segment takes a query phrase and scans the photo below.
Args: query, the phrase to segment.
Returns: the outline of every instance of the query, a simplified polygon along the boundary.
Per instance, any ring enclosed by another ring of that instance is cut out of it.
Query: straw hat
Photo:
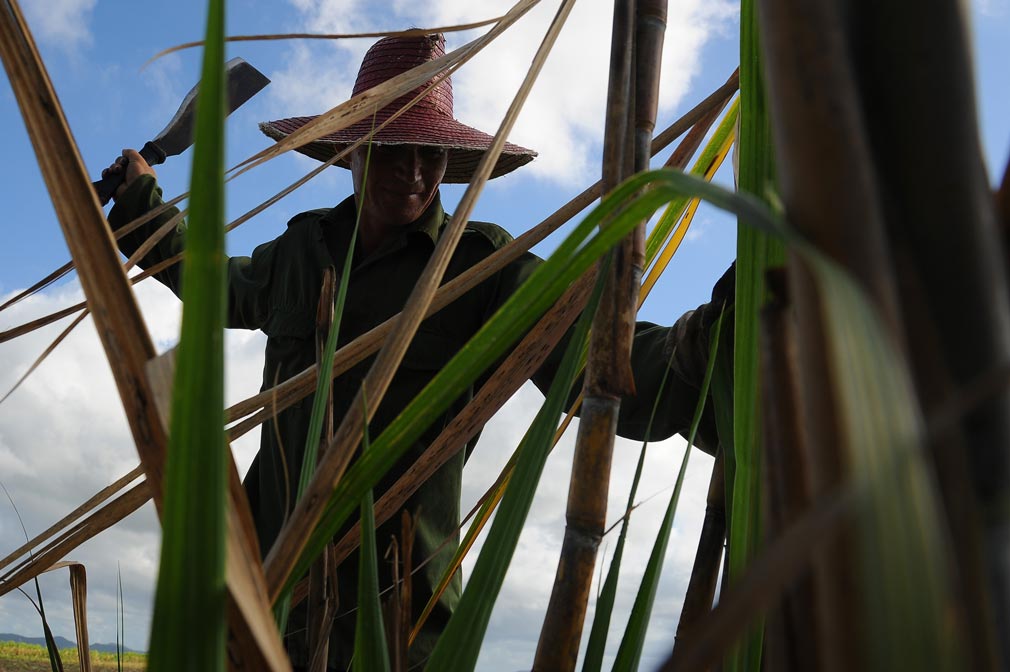
[[[411,144],[442,147],[449,150],[448,163],[443,183],[464,183],[469,182],[481,158],[492,142],[492,136],[454,120],[451,80],[447,77],[415,105],[374,135],[373,143],[386,145]],[[351,95],[356,95],[414,67],[444,55],[444,37],[440,34],[418,37],[387,37],[374,44],[365,54]],[[344,129],[301,147],[297,151],[321,161],[328,161],[333,155],[369,132],[374,124],[370,117]],[[503,175],[531,161],[537,152],[507,142],[491,174],[492,178]],[[282,139],[316,117],[308,115],[260,123],[261,132],[276,140]],[[375,120],[376,127],[417,95],[427,84],[398,99],[377,113]],[[347,160],[341,160],[338,165],[349,167]]]

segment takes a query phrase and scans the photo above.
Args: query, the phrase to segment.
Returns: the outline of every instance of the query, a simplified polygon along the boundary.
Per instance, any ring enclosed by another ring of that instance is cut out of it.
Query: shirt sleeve
[[[118,239],[119,250],[128,257],[132,256],[148,238],[173,219],[178,219],[174,230],[160,240],[137,264],[141,268],[148,269],[182,252],[184,244],[185,222],[177,208],[169,207],[149,221]],[[132,182],[118,199],[109,214],[108,221],[113,231],[117,231],[138,218],[163,205],[162,192],[153,176],[143,175]],[[177,263],[155,274],[154,277],[181,298],[181,265]]]
[[[277,240],[258,246],[251,256],[226,257],[227,269],[228,307],[226,326],[230,328],[260,329],[266,321],[270,304],[269,295],[278,247]],[[177,208],[170,207],[152,219],[119,239],[118,246],[127,257],[136,252],[147,239],[174,218],[179,218],[176,226],[155,245],[138,263],[141,268],[148,269],[181,253],[184,248],[186,225]],[[143,175],[129,185],[110,212],[109,223],[114,231],[153,210],[163,205],[162,192],[153,176]],[[182,299],[181,278],[181,262],[155,273],[155,278]]]
[[[720,313],[722,301],[715,297],[712,301],[684,314],[669,328],[643,321],[636,324],[631,361],[637,394],[622,397],[617,430],[619,435],[627,439],[656,441],[668,438],[677,433],[687,436],[697,406],[708,359],[710,331]],[[524,281],[543,260],[531,254],[527,254],[503,270],[499,279],[499,295],[502,301]],[[531,379],[545,395],[550,389],[571,334],[571,328]],[[694,443],[706,452],[714,455],[718,442],[712,398],[709,394]],[[569,401],[573,403],[582,387],[581,375],[573,387]]]

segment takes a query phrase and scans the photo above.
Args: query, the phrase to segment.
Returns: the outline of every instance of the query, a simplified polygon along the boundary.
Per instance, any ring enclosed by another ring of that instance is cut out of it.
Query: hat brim
[[[468,183],[493,140],[491,136],[444,115],[426,115],[422,118],[407,111],[373,135],[372,143],[384,145],[411,144],[446,148],[449,153],[444,183]],[[298,148],[297,151],[320,161],[329,161],[337,153],[366,135],[390,115],[380,113],[373,122],[371,118],[364,120]],[[492,179],[508,173],[530,162],[537,155],[535,151],[506,142],[491,174]],[[317,117],[314,116],[289,118],[259,123],[260,131],[278,142]],[[350,163],[344,158],[336,164],[348,168]]]

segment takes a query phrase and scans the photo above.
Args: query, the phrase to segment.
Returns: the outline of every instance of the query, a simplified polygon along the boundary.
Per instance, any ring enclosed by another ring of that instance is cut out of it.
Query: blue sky
[[[139,147],[163,128],[198,75],[199,49],[174,54],[141,68],[158,50],[202,37],[201,3],[98,3],[94,0],[30,0],[24,8],[87,168],[95,177],[127,146]],[[41,530],[137,463],[93,327],[89,320],[0,410],[0,475],[21,509],[30,534]],[[541,152],[535,164],[489,184],[472,218],[500,223],[516,235],[534,225],[598,177],[610,3],[585,3],[576,6],[567,32],[510,139]],[[228,55],[241,55],[273,79],[273,84],[229,118],[228,158],[232,165],[271,143],[256,129],[259,121],[321,112],[348,97],[359,59],[371,39],[336,43],[286,42],[232,44]],[[7,80],[0,87],[0,126],[5,132],[0,170],[8,222],[0,267],[0,299],[26,287],[67,260],[68,255]],[[515,670],[529,664],[546,602],[563,523],[564,488],[549,485],[567,481],[566,446],[552,460],[533,513],[537,521],[525,536],[495,617],[481,670]],[[452,24],[500,14],[507,3],[440,2],[435,9],[416,9],[401,0],[386,4],[332,0],[251,0],[229,3],[228,33],[343,32]],[[721,84],[737,64],[737,5],[729,1],[676,0],[672,2],[664,68],[661,128]],[[157,561],[157,526],[150,511],[142,511],[71,556],[88,563],[92,641],[114,641],[114,585],[117,562],[122,569],[127,596],[127,643],[134,648],[146,648],[151,587]],[[1000,178],[1010,147],[1010,0],[977,0],[972,9],[983,150],[994,182]],[[457,117],[492,133],[557,5],[549,2],[516,25],[515,34],[455,77]],[[690,236],[643,311],[642,318],[665,324],[707,299],[710,288],[734,256],[734,222],[703,206]],[[694,455],[671,548],[647,656],[658,660],[668,647],[694,550],[711,460]],[[346,172],[335,168],[228,236],[229,253],[244,254],[282,232],[287,219],[301,210],[334,205],[350,191]],[[493,479],[540,401],[537,393],[525,389],[494,420],[468,469],[466,497],[472,499]],[[236,217],[307,172],[315,162],[289,154],[235,181],[229,191],[228,218]],[[228,392],[233,400],[257,391],[263,339],[255,333],[230,334]],[[178,302],[164,289],[145,282],[137,292],[160,350],[172,346],[178,329]],[[0,346],[1,394],[59,331],[51,329]],[[2,329],[79,299],[79,287],[73,278],[0,315]],[[638,548],[630,556],[624,593],[632,594],[668,492],[639,510]],[[660,492],[670,484],[684,447],[676,439],[650,450],[650,481],[642,485],[643,496]],[[38,632],[37,620],[22,596],[0,597],[0,631]],[[72,635],[65,575],[44,582],[58,634]],[[168,196],[187,188],[190,156],[187,152],[157,169]],[[612,512],[622,507],[637,450],[623,445],[611,492]],[[0,503],[0,555],[18,545],[20,530],[13,514]],[[255,449],[254,436],[235,446],[239,467],[247,465]],[[442,199],[451,211],[462,189],[445,188]],[[554,241],[549,239],[538,251],[547,255]],[[450,47],[461,44],[461,36],[449,36]]]

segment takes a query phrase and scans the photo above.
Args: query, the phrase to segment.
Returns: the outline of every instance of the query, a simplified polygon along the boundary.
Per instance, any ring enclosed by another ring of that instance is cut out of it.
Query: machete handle
[[[103,206],[109,202],[118,188],[125,180],[125,169],[126,165],[124,162],[122,171],[109,174],[93,184],[99,199]],[[166,158],[165,152],[154,142],[148,141],[139,153],[149,165],[157,165],[163,163]]]

